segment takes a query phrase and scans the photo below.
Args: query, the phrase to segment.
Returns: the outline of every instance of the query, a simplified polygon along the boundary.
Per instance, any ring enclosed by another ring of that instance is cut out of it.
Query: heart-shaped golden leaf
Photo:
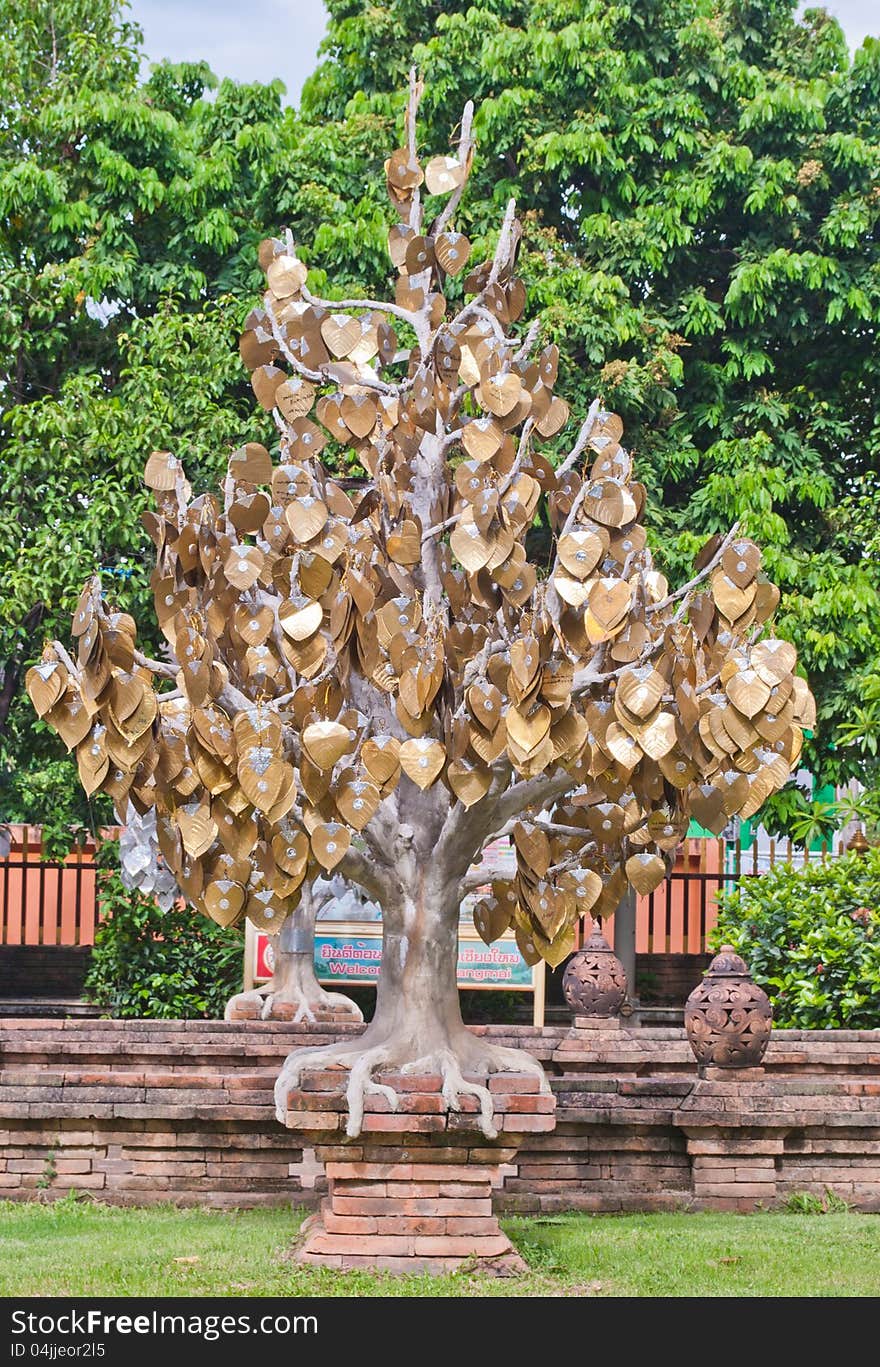
[[[349,728],[336,721],[319,721],[306,726],[302,733],[302,745],[308,755],[320,770],[330,770],[342,756],[348,752],[352,744]]]
[[[408,740],[401,745],[399,756],[401,768],[420,789],[426,789],[435,781],[441,772],[446,759],[445,747],[438,741],[425,737],[419,737]]]
[[[630,856],[625,862],[625,871],[628,881],[639,895],[646,896],[656,889],[663,881],[666,876],[666,866],[664,860],[658,855],[647,852],[639,852]]]
[[[311,833],[311,845],[315,857],[324,869],[329,872],[339,864],[350,847],[351,837],[349,830],[341,824],[333,822],[315,826]]]

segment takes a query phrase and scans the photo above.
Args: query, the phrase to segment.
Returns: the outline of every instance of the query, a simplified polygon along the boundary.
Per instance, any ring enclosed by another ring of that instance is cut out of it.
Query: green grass
[[[7,1296],[56,1295],[240,1295],[244,1296],[377,1295],[615,1295],[632,1296],[723,1295],[872,1296],[880,1295],[880,1216],[839,1213],[823,1215],[780,1213],[747,1215],[685,1214],[606,1216],[571,1215],[503,1221],[532,1268],[527,1276],[504,1280],[467,1272],[445,1277],[396,1277],[299,1269],[288,1256],[302,1212],[279,1210],[219,1212],[161,1207],[126,1209],[66,1198],[54,1203],[0,1203],[0,1294]]]

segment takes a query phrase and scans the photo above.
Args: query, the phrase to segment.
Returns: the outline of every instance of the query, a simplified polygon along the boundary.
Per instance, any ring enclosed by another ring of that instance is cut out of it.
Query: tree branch
[[[361,887],[382,906],[387,901],[393,900],[398,891],[394,877],[389,870],[384,868],[362,852],[350,846],[344,857],[337,865],[335,871],[351,882]]]
[[[396,304],[365,299],[326,300],[312,294],[304,284],[300,292],[303,298],[310,304],[320,307],[326,308],[332,312],[338,312],[351,309],[358,309],[391,314],[414,326],[419,315]]]
[[[4,731],[19,685],[23,663],[33,638],[44,617],[46,609],[45,604],[40,601],[33,605],[26,614],[21,624],[19,638],[3,670],[0,691],[0,735]]]
[[[646,614],[657,612],[689,594],[695,588],[707,578],[717,566],[738,533],[740,524],[736,521],[712,558],[702,570],[684,585],[656,604],[651,604],[646,607]]]
[[[579,782],[572,776],[564,771],[557,771],[552,774],[542,774],[530,779],[519,781],[502,793],[496,802],[493,817],[493,824],[503,825],[509,820],[536,806],[542,806],[577,787]]]
[[[461,130],[458,148],[458,160],[465,168],[475,145],[472,136],[472,125],[474,110],[473,102],[469,100],[464,107],[461,123]],[[443,210],[432,226],[432,233],[435,237],[441,233],[454,214],[460,202],[467,184],[467,174],[461,184],[452,193]]]
[[[557,477],[569,471],[574,466],[586,447],[596,423],[600,410],[600,399],[596,398],[592,403],[585,419],[580,429],[574,447],[556,471]],[[573,513],[583,500],[583,492],[572,509]],[[566,531],[570,524],[566,523]],[[570,521],[572,513],[568,515]]]

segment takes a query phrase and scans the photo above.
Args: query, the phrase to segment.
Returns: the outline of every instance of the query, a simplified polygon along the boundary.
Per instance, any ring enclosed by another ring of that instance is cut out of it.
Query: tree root
[[[497,1130],[493,1123],[494,1117],[494,1105],[490,1091],[482,1085],[468,1081],[463,1076],[457,1058],[451,1050],[445,1050],[438,1056],[442,1081],[442,1095],[450,1110],[458,1112],[461,1108],[459,1098],[463,1095],[471,1095],[477,1098],[480,1104],[480,1129],[487,1138],[493,1139],[497,1137]]]
[[[399,1098],[394,1089],[373,1077],[375,1070],[386,1069],[408,1075],[440,1074],[441,1093],[449,1112],[461,1112],[461,1097],[472,1096],[479,1100],[480,1114],[474,1120],[486,1139],[497,1139],[498,1131],[494,1124],[494,1099],[488,1087],[464,1077],[465,1072],[478,1076],[504,1072],[527,1074],[539,1077],[541,1093],[549,1094],[551,1089],[541,1064],[529,1055],[516,1049],[492,1045],[467,1032],[455,1044],[449,1042],[415,1059],[407,1058],[406,1046],[387,1039],[367,1046],[364,1039],[321,1047],[296,1050],[287,1057],[275,1085],[276,1116],[285,1124],[288,1092],[297,1087],[304,1070],[338,1067],[350,1069],[345,1093],[348,1109],[347,1136],[355,1139],[362,1131],[366,1096],[383,1095],[393,1111],[399,1110]]]
[[[265,990],[256,989],[251,991],[242,992],[235,994],[227,1001],[224,1012],[224,1018],[227,1022],[233,1019],[233,1013],[236,1009],[244,1007],[255,1013],[253,1017],[249,1016],[244,1018],[261,1018],[264,1007]]]
[[[294,1018],[294,1023],[298,1023],[303,1020],[313,1022],[317,1020],[316,1010],[337,1008],[346,1011],[352,1018],[352,1023],[362,1023],[364,1018],[360,1008],[350,999],[343,994],[334,992],[328,992],[319,988],[319,995],[314,997],[303,996]],[[280,994],[272,994],[272,1003]],[[264,1012],[264,1018],[268,1018],[269,1012]],[[282,994],[281,999],[286,1000]]]
[[[275,1084],[274,1091],[277,1118],[283,1125],[286,1120],[288,1092],[298,1087],[303,1071],[312,1068],[321,1070],[336,1067],[352,1068],[360,1058],[368,1057],[370,1050],[364,1050],[361,1040],[348,1043],[295,1050],[287,1056]]]
[[[486,1044],[479,1050],[479,1058],[482,1066],[470,1070],[491,1073],[510,1072],[538,1076],[540,1083],[540,1092],[545,1095],[552,1095],[552,1089],[542,1064],[531,1055],[524,1051],[505,1046]]]
[[[255,990],[234,995],[225,1006],[224,1019],[230,1020],[235,1009],[245,1005],[255,1013],[253,1017],[264,1020],[275,1019],[291,1019],[287,1016],[274,1016],[275,1005],[285,1005],[294,1008],[293,1024],[309,1023],[314,1025],[318,1020],[318,1012],[322,1010],[344,1010],[355,1024],[363,1023],[363,1015],[358,1006],[344,994],[326,991],[317,984],[315,992],[307,993],[281,989],[273,991],[270,983]]]

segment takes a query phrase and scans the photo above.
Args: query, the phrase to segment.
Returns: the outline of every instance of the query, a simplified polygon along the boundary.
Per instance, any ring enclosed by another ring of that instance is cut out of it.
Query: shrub
[[[137,1017],[170,1019],[221,1018],[228,997],[241,988],[244,937],[240,930],[220,927],[189,908],[161,911],[152,899],[124,887],[119,872],[117,842],[106,842],[99,851],[99,897],[103,921],[96,935],[91,966],[84,985],[85,996],[113,1017],[128,1018]]]
[[[712,943],[731,943],[747,961],[755,978],[771,998],[776,1026],[803,1028],[841,1027],[859,1029],[880,1027],[880,850],[872,849],[866,855],[849,854],[824,864],[795,869],[790,864],[778,865],[764,875],[742,879],[736,888],[719,895],[720,918]]]

